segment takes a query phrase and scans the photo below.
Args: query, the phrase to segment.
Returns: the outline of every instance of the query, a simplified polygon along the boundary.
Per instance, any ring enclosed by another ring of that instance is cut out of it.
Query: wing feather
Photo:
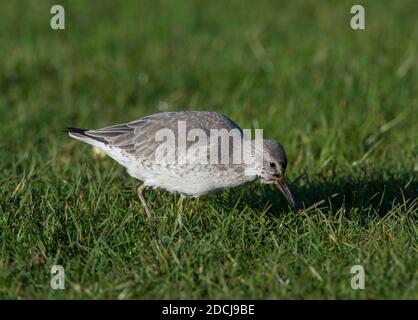
[[[227,117],[220,113],[212,112],[180,111],[182,112],[166,112],[158,113],[136,120],[123,124],[116,125],[99,129],[85,131],[84,134],[92,138],[100,141],[104,141],[107,146],[114,148],[118,148],[123,152],[139,158],[151,159],[161,142],[155,140],[156,133],[162,129],[171,129],[177,138],[178,126],[179,121],[186,121],[187,132],[192,129],[202,129],[209,136],[211,129],[224,129],[228,130],[239,129],[242,138],[242,130],[237,124]],[[193,144],[193,141],[187,141],[186,148]]]

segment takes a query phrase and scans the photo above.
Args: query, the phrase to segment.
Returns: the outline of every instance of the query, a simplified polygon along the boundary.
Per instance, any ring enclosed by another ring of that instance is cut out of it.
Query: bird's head
[[[285,173],[287,165],[287,158],[286,154],[282,145],[273,140],[263,140],[263,159],[262,166],[259,171],[259,178],[262,183],[272,185],[279,189],[286,199],[291,207],[295,210],[296,208],[296,203],[287,183],[285,176]]]

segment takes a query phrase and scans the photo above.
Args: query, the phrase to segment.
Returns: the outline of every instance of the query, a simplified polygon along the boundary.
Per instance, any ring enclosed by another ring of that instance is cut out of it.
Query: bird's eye
[[[270,162],[269,164],[271,168],[273,168],[277,165],[273,162]]]

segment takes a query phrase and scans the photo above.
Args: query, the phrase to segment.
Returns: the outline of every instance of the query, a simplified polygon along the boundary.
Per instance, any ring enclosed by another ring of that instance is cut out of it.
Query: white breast
[[[216,165],[189,163],[182,165],[161,165],[154,162],[141,160],[133,156],[128,155],[119,149],[106,146],[102,148],[106,154],[127,168],[127,171],[129,175],[144,182],[147,186],[164,189],[168,191],[178,193],[189,196],[201,196],[220,189],[224,189],[238,186],[255,179],[256,174],[247,170],[220,170]]]
[[[200,196],[221,189],[235,187],[245,183],[254,179],[256,177],[248,177],[242,173],[226,172],[219,172],[209,166],[201,166],[190,168],[172,168],[152,165],[148,166],[141,164],[128,167],[128,173],[132,176],[143,181],[146,185],[157,188],[162,188],[168,191],[182,194],[190,196]]]

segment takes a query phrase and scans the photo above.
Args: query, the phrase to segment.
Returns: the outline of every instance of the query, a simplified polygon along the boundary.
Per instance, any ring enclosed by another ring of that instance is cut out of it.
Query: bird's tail
[[[68,132],[69,136],[76,139],[92,145],[100,148],[107,144],[106,140],[102,139],[103,138],[93,136],[88,134],[89,129],[76,128],[72,127],[68,127],[67,129],[66,127],[66,132]]]

